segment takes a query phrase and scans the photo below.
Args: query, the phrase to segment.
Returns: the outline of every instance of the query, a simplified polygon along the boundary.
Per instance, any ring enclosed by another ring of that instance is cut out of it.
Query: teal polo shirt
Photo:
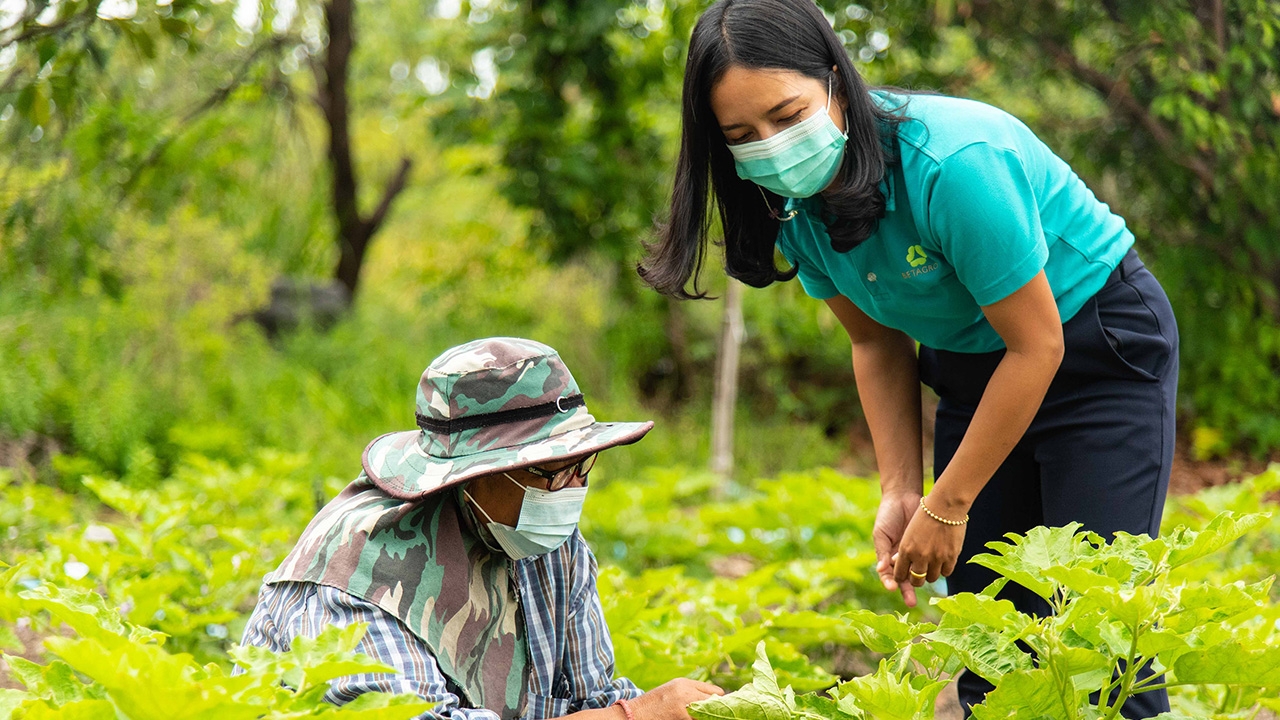
[[[880,187],[887,200],[886,214],[868,240],[845,254],[833,250],[821,214],[820,197],[788,201],[787,207],[798,212],[792,220],[781,224],[776,245],[788,262],[798,267],[798,277],[807,295],[823,300],[842,294],[878,323],[904,332],[922,344],[938,349],[969,353],[988,352],[1005,347],[980,309],[1012,294],[1044,269],[1063,323],[1072,317],[1103,285],[1135,240],[1123,221],[1091,192],[1078,176],[1019,120],[997,108],[976,101],[931,95],[896,95],[875,91],[872,96],[887,109],[905,105],[906,120],[898,128],[901,163],[890,169]]]

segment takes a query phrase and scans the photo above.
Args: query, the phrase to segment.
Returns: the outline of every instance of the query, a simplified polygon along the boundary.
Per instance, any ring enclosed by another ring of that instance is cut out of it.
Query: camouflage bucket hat
[[[474,341],[452,348],[433,360],[421,376],[416,396],[418,430],[385,434],[369,444],[362,455],[364,473],[382,490],[393,497],[412,500],[471,479],[496,472],[527,467],[558,459],[578,457],[639,440],[652,428],[653,422],[601,423],[589,413],[578,385],[555,350],[536,341],[500,337]]]

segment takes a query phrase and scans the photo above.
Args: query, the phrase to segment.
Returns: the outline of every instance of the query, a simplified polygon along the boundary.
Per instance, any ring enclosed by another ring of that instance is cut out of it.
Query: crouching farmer
[[[381,435],[364,450],[362,474],[314,517],[280,567],[267,576],[242,642],[285,652],[297,636],[314,637],[330,625],[370,624],[358,650],[400,670],[400,674],[362,674],[333,680],[326,698],[341,705],[368,691],[414,693],[438,703],[426,717],[456,720],[538,720],[570,716],[583,720],[687,720],[686,705],[722,691],[714,685],[677,678],[645,694],[626,678],[614,678],[613,649],[596,588],[596,561],[577,528],[597,452],[638,441],[653,423],[600,423],[591,416],[574,379],[554,349],[529,340],[493,338],[458,346],[437,357],[423,373],[416,393],[418,430]]]

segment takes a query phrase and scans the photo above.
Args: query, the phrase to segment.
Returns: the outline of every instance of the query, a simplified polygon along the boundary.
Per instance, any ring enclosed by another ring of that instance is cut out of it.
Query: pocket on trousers
[[[1121,372],[1145,381],[1158,382],[1168,364],[1172,351],[1169,341],[1162,334],[1159,320],[1144,300],[1138,289],[1125,280],[1107,284],[1099,293],[1095,306],[1101,351],[1107,354],[1113,365]]]

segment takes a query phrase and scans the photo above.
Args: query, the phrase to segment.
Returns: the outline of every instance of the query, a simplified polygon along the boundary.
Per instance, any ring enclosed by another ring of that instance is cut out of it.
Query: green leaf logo
[[[925,264],[928,260],[926,253],[921,245],[914,245],[909,247],[906,257],[906,261],[914,268]]]

